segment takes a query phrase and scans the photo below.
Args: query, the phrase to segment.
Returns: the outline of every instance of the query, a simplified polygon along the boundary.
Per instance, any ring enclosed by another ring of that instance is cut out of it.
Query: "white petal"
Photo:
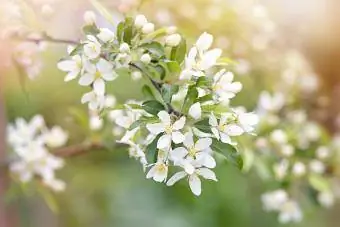
[[[188,153],[187,149],[186,149],[183,147],[179,147],[177,148],[173,149],[175,150],[170,151],[170,155],[172,159],[172,160],[177,161],[182,160]]]
[[[79,72],[80,71],[72,71],[66,75],[64,79],[65,83],[66,82],[70,81],[74,79],[78,76]]]
[[[208,153],[206,152],[199,152],[201,153],[197,154],[197,159],[199,159],[200,163],[204,166],[210,168],[215,168],[216,166],[216,162],[214,158]]]
[[[166,111],[160,111],[157,115],[161,121],[165,124],[170,124],[171,121],[170,116]]]
[[[101,74],[102,78],[107,81],[111,81],[115,80],[118,76],[118,74],[116,72],[112,71],[113,72],[105,73]]]
[[[157,170],[157,166],[153,166],[149,171],[146,176],[147,180],[148,179],[152,178]]]
[[[229,137],[230,136],[225,133],[221,133],[220,136],[221,136],[221,140],[224,144],[225,143],[231,144],[231,138]]]
[[[187,119],[183,116],[173,124],[173,129],[178,130],[182,129],[184,127],[186,120]]]
[[[187,132],[185,135],[185,141],[184,139],[183,143],[187,148],[192,148],[194,145],[193,135],[192,132]]]
[[[199,151],[205,150],[206,149],[210,147],[212,143],[212,139],[210,138],[201,138],[203,139],[199,139],[195,144],[195,149]]]
[[[198,174],[204,178],[210,180],[217,181],[217,179],[215,173],[211,170],[207,168],[201,168],[197,170],[197,174]]]
[[[176,144],[182,143],[185,139],[185,137],[182,133],[178,131],[173,131],[171,137],[172,135],[172,141]]]
[[[95,93],[99,95],[104,95],[105,93],[105,83],[103,79],[98,78],[98,79],[95,80],[93,84],[93,88]]]
[[[239,136],[243,134],[244,132],[244,130],[239,126],[234,124],[232,125],[227,125],[227,127],[226,127],[224,132],[229,135],[232,136]]]
[[[203,51],[208,50],[211,46],[213,41],[213,37],[212,35],[205,32],[202,34],[201,34],[196,43],[196,47],[201,51]]]
[[[94,82],[95,76],[96,75],[92,74],[87,73],[83,75],[82,75],[79,80],[79,84],[83,86],[88,86]]]
[[[195,172],[195,168],[190,162],[186,161],[183,162],[183,166],[184,168],[186,173],[190,175],[194,173]]]
[[[201,182],[199,178],[196,174],[194,174],[189,176],[189,184],[190,188],[194,195],[199,196],[201,193]]]
[[[164,132],[165,129],[164,124],[160,123],[157,123],[153,124],[147,124],[146,127],[149,131],[151,133],[155,135],[157,135],[162,132]]]
[[[216,118],[214,114],[212,112],[211,115],[209,117],[209,125],[214,126],[212,127],[217,127],[218,125],[217,119]]]
[[[112,71],[113,69],[113,65],[109,62],[101,58],[96,65],[97,68],[99,72],[104,73],[108,73]]]
[[[211,130],[215,137],[219,140],[220,140],[220,136],[219,131],[215,128],[211,128]]]
[[[200,103],[198,102],[197,102],[191,106],[189,110],[189,115],[196,120],[200,119],[201,117],[202,112]]]
[[[222,54],[222,50],[220,49],[214,49],[205,53],[202,59],[201,60],[200,65],[200,69],[202,70],[206,70],[210,68],[215,65],[218,59],[221,55]]]
[[[168,180],[166,184],[167,186],[171,186],[175,184],[177,182],[182,179],[186,176],[188,175],[183,171],[179,172],[178,172],[175,174]]]
[[[165,134],[167,135],[162,135],[159,139],[157,143],[157,148],[160,149],[165,149],[170,147],[171,143],[171,135]]]
[[[57,65],[58,69],[59,69],[66,72],[71,71],[73,71],[76,67],[76,63],[74,61],[70,60],[63,60],[65,61],[60,61]]]

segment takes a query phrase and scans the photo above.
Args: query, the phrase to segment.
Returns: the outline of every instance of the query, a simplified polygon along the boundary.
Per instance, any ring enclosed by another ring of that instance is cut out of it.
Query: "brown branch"
[[[24,37],[20,37],[18,38],[20,41],[31,42],[38,44],[43,43],[41,42],[46,42],[62,44],[66,44],[75,45],[79,44],[79,42],[74,40],[65,39],[57,38],[52,37],[46,34],[42,34],[42,37],[38,38]]]

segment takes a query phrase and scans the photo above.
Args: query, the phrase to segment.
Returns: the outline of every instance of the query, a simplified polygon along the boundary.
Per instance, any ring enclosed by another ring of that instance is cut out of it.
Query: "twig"
[[[42,37],[38,38],[33,38],[29,37],[19,38],[19,40],[27,42],[32,42],[38,44],[42,43],[43,42],[49,42],[54,43],[65,44],[76,45],[80,43],[78,41],[65,39],[57,38],[52,37],[46,34],[43,34]]]

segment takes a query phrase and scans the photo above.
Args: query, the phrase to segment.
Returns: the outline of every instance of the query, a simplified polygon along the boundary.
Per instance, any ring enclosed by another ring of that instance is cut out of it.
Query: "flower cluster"
[[[83,29],[87,38],[77,46],[70,48],[68,52],[70,57],[59,62],[58,68],[68,73],[64,81],[76,79],[81,86],[86,86],[91,90],[82,97],[82,103],[88,103],[89,109],[98,112],[109,113],[109,118],[117,124],[114,133],[123,132],[123,137],[117,142],[129,145],[129,155],[139,160],[147,172],[146,177],[159,182],[165,182],[169,186],[186,177],[189,183],[191,191],[196,195],[201,195],[201,178],[218,181],[212,169],[217,165],[213,154],[217,152],[221,153],[230,161],[242,169],[242,158],[235,148],[237,144],[235,138],[244,134],[252,132],[258,120],[255,114],[246,112],[243,108],[231,108],[228,103],[242,88],[241,83],[233,81],[233,74],[226,69],[227,64],[221,58],[222,50],[217,48],[211,49],[213,38],[211,34],[203,33],[188,51],[185,39],[177,33],[175,27],[161,28],[155,31],[155,26],[142,15],[137,15],[134,19],[128,18],[118,24],[116,32],[96,26],[94,15],[86,15],[86,25]],[[134,79],[143,77],[145,81],[142,89],[146,96],[145,101],[133,102],[128,102],[116,110],[105,111],[105,99],[110,94],[105,84],[124,74]],[[168,179],[169,171],[181,170]]]
[[[303,215],[299,203],[302,200],[300,191],[308,189],[308,193],[302,193],[303,195],[322,206],[327,208],[333,205],[338,193],[335,187],[335,183],[333,179],[336,174],[336,165],[335,160],[339,151],[337,143],[338,137],[330,138],[322,127],[316,122],[309,119],[306,112],[301,109],[297,109],[294,101],[290,97],[289,90],[286,86],[286,91],[281,91],[271,94],[268,92],[262,92],[259,100],[258,111],[260,118],[259,128],[257,128],[258,136],[255,143],[258,151],[256,161],[255,168],[266,166],[267,170],[266,178],[279,183],[279,190],[264,194],[262,200],[266,211],[275,211],[279,213],[279,221],[283,223],[300,221]]]
[[[64,163],[63,159],[56,156],[49,152],[49,149],[54,149],[63,146],[67,141],[69,135],[58,126],[55,126],[49,130],[45,125],[44,120],[41,115],[36,115],[31,121],[27,122],[23,118],[18,118],[13,125],[8,125],[8,141],[15,154],[14,160],[10,165],[10,169],[18,178],[21,182],[26,183],[33,180],[35,177],[40,180],[45,185],[55,191],[61,191],[66,187],[64,182],[56,178],[55,171],[63,167]]]

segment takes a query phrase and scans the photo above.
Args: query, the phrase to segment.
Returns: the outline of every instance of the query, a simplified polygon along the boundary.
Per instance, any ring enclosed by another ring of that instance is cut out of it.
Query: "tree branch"
[[[43,34],[41,38],[31,38],[29,37],[19,38],[19,40],[27,42],[32,42],[38,44],[42,43],[43,42],[57,43],[62,44],[76,45],[80,43],[78,41],[65,39],[57,38],[52,37],[46,34]]]

